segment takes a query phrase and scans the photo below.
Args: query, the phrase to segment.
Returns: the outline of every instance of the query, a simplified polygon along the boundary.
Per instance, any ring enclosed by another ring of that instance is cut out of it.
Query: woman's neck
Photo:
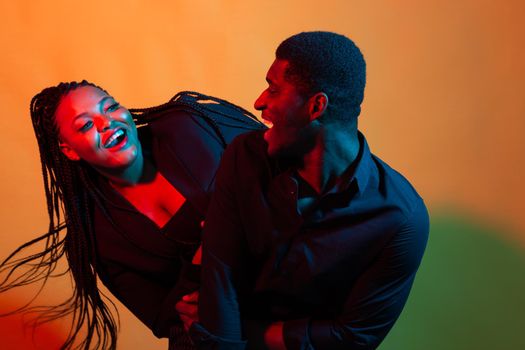
[[[157,170],[152,161],[144,157],[142,152],[139,153],[133,162],[127,167],[123,169],[119,169],[115,170],[111,169],[97,169],[101,174],[109,180],[114,187],[125,187],[134,186],[141,183],[148,183],[154,180]]]

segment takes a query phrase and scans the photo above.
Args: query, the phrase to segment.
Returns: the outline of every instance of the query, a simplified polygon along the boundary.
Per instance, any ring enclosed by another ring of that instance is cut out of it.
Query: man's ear
[[[60,142],[59,145],[60,149],[65,156],[69,159],[73,161],[78,161],[81,159],[80,158],[76,151],[75,151],[67,144],[63,142]]]
[[[310,121],[312,121],[322,116],[325,112],[327,108],[329,102],[328,97],[324,92],[319,92],[312,96],[310,99],[309,107]]]

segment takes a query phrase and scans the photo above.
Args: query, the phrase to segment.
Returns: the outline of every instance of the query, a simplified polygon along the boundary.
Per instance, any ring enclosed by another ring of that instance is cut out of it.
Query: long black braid
[[[152,107],[139,109],[128,109],[135,117],[135,121],[137,126],[145,124],[151,121],[163,111],[170,109],[171,110],[179,109],[188,111],[194,115],[203,118],[205,122],[211,126],[223,147],[226,147],[227,142],[218,124],[228,125],[228,121],[235,123],[236,122],[247,127],[252,128],[256,127],[261,128],[263,126],[252,113],[246,110],[241,107],[219,98],[192,91],[181,91],[164,104]],[[219,109],[213,107],[218,105],[225,106],[230,110],[236,111],[242,118],[234,116],[232,113],[225,113]],[[220,117],[220,121],[214,118],[214,114]]]
[[[72,326],[62,349],[116,349],[118,326],[118,312],[116,320],[104,299],[108,301],[116,312],[115,305],[99,291],[96,278],[97,257],[93,224],[92,209],[94,205],[98,206],[108,218],[112,222],[104,207],[104,197],[95,184],[96,172],[83,161],[74,162],[67,159],[61,151],[59,145],[58,129],[55,120],[55,113],[61,98],[71,90],[88,85],[104,90],[88,81],[63,83],[44,89],[31,100],[30,110],[32,121],[39,148],[49,220],[48,232],[20,246],[0,264],[0,273],[7,275],[0,282],[0,292],[37,282],[41,283],[40,291],[49,279],[69,273],[74,281],[73,295],[61,304],[55,306],[41,307],[31,306],[33,299],[20,308],[10,313],[25,311],[35,311],[40,314],[37,324],[54,320],[67,315],[72,315]],[[192,114],[204,119],[214,130],[221,144],[225,146],[227,142],[220,130],[218,122],[212,115],[221,115],[222,113],[213,108],[213,104],[223,104],[247,117],[238,121],[234,116],[224,114],[221,120],[223,124],[229,120],[261,125],[251,113],[226,101],[194,92],[180,92],[167,103],[150,108],[130,109],[137,126],[144,125],[153,120],[160,112],[170,109],[189,110]],[[56,272],[57,264],[65,253],[69,265],[65,272]],[[38,253],[20,257],[25,250],[38,244],[43,244],[44,248]]]
[[[62,348],[95,349],[116,349],[118,322],[114,319],[97,286],[96,270],[96,255],[91,213],[94,190],[91,171],[82,161],[76,162],[71,161],[64,156],[59,147],[58,130],[54,115],[61,98],[70,91],[82,86],[97,86],[86,81],[79,82],[62,83],[57,86],[44,89],[31,100],[30,113],[39,148],[49,220],[49,225],[47,233],[21,246],[5,259],[0,266],[0,272],[8,272],[0,284],[0,292],[16,287],[41,281],[43,287],[49,278],[69,272],[74,282],[74,290],[72,296],[59,305],[48,307],[29,307],[29,303],[14,311],[40,311],[37,323],[50,321],[68,315],[72,316],[72,327]],[[19,258],[21,251],[38,243],[45,246],[41,252]],[[68,263],[67,272],[56,274],[57,263],[65,253]],[[79,335],[85,330],[85,337],[77,342]],[[62,234],[65,228],[67,233]]]

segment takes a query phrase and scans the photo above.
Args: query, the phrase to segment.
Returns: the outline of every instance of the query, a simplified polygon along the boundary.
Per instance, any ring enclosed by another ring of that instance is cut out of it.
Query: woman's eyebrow
[[[109,96],[105,96],[96,104],[99,106],[103,106],[104,102],[109,99],[112,100],[114,100],[113,97]],[[84,112],[82,113],[81,113],[75,117],[74,117],[72,121],[74,122],[77,119],[83,117],[88,113]]]

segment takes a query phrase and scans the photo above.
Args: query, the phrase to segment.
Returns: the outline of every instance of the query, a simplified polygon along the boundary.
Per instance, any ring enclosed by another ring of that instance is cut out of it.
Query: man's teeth
[[[121,129],[119,129],[107,140],[104,146],[107,148],[109,148],[115,145],[118,141],[117,141],[119,137],[124,135],[124,131]]]

